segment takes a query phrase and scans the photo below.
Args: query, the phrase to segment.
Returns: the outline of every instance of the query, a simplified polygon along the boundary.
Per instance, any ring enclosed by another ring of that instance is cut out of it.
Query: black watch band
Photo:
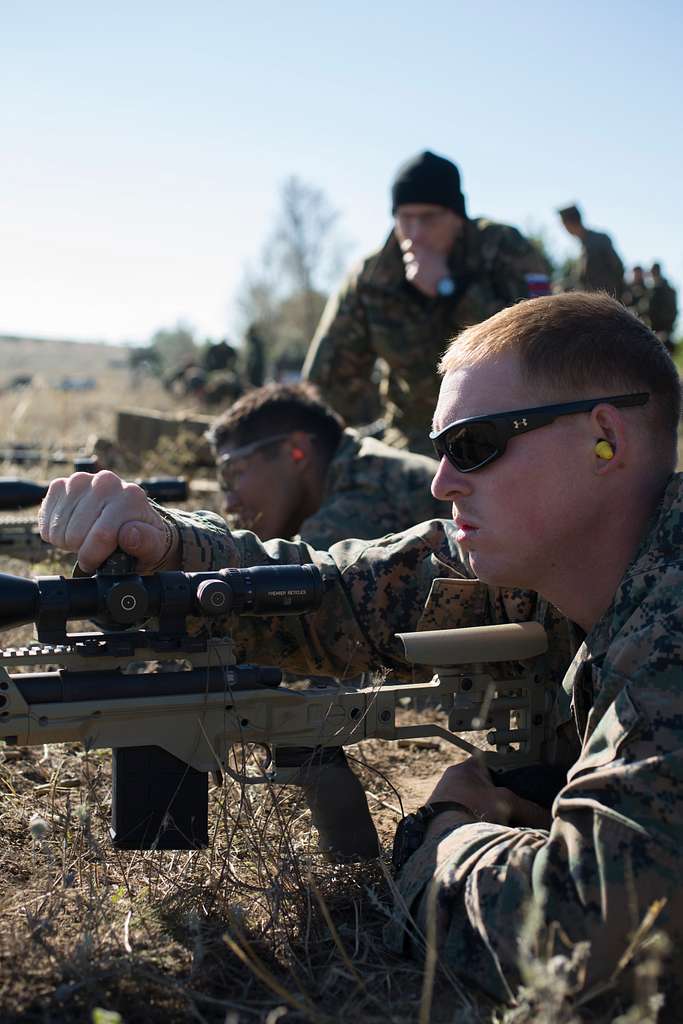
[[[392,854],[392,864],[395,872],[399,871],[404,865],[412,854],[421,846],[429,823],[438,815],[447,811],[459,811],[471,816],[472,812],[464,804],[454,801],[437,801],[424,805],[414,812],[404,817],[398,824],[394,839]]]

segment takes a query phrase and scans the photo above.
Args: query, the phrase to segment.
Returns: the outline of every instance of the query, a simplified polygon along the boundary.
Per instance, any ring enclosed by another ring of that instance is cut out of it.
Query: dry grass
[[[95,1006],[118,1010],[126,1021],[225,1020],[229,1010],[246,1020],[258,1020],[281,1005],[295,1019],[333,1021],[354,1016],[366,1021],[383,1020],[389,1004],[398,1022],[416,1017],[421,993],[420,971],[410,962],[388,960],[379,936],[385,916],[386,886],[379,866],[332,868],[318,857],[305,810],[291,788],[277,796],[261,789],[245,795],[231,782],[211,790],[212,842],[208,851],[188,853],[125,853],[113,851],[106,841],[110,782],[109,756],[61,748],[19,751],[0,766],[0,783],[6,791],[0,829],[3,851],[3,931],[0,943],[4,1020],[84,1019]],[[453,989],[442,1004],[448,1011],[434,1019],[450,1020],[458,997]]]
[[[116,411],[121,408],[153,409],[178,411],[178,403],[155,378],[132,376],[126,365],[126,350],[114,346],[60,342],[3,340],[0,336],[0,389],[0,415],[3,426],[2,445],[18,442],[49,448],[61,447],[79,450],[93,436],[113,437]],[[64,377],[93,377],[98,384],[93,391],[62,391],[57,386]],[[14,377],[25,372],[33,375],[32,386],[11,391],[5,386]]]
[[[571,964],[529,965],[526,988],[516,1008],[504,1012],[463,991],[451,973],[437,965],[433,985],[416,963],[387,955],[381,934],[392,900],[385,859],[365,865],[332,867],[319,856],[308,811],[294,786],[275,794],[262,786],[244,790],[228,779],[210,791],[211,844],[206,851],[187,853],[115,852],[108,839],[112,768],[108,751],[86,753],[72,745],[43,748],[0,750],[0,911],[0,1013],[3,1023],[55,1024],[63,1021],[135,1022],[313,1022],[317,1024],[439,1022],[474,1024],[496,1019],[511,1024],[574,1024],[581,1020],[612,1020],[611,1011],[579,1009],[572,988]],[[131,403],[127,371],[107,363],[121,354],[95,347],[49,351],[35,344],[32,358],[18,343],[0,342],[0,351],[13,352],[9,375],[40,363],[34,388],[0,395],[6,439],[79,446],[88,432],[110,435],[117,405]],[[414,792],[417,779],[426,781],[444,765],[445,752],[440,743],[399,745],[367,740],[353,751],[386,853],[399,813],[395,789]],[[93,373],[103,385],[94,393],[60,393],[50,389],[49,374]],[[653,1024],[658,1016],[651,985],[622,1024]],[[159,408],[170,403],[155,382],[145,384],[134,404]],[[27,576],[26,564],[4,560],[0,570]],[[27,628],[3,636],[7,646],[31,635]],[[67,356],[79,356],[78,371],[67,364]],[[34,571],[59,571],[60,563]]]

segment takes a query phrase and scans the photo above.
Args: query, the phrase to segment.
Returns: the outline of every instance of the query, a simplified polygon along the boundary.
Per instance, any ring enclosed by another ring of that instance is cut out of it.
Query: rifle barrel
[[[47,485],[19,478],[0,477],[0,510],[5,511],[21,509],[40,504],[47,492]]]
[[[92,700],[131,699],[149,696],[151,691],[158,697],[212,693],[228,693],[235,691],[252,689],[261,686],[275,688],[282,682],[282,672],[279,668],[244,665],[227,668],[212,666],[181,671],[134,674],[123,674],[118,670],[62,671],[37,673],[18,673],[13,678],[23,698],[28,705],[51,703],[70,703]]]
[[[39,505],[45,496],[50,485],[20,478],[0,477],[0,511],[11,511]],[[151,499],[161,502],[182,502],[188,499],[188,484],[185,479],[170,477],[154,477],[135,481]]]

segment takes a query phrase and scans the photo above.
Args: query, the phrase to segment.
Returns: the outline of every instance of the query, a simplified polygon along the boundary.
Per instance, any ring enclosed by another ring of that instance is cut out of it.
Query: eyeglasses
[[[217,459],[217,470],[222,487],[229,489],[235,478],[235,468],[237,464],[248,458],[254,453],[260,449],[284,440],[290,436],[289,432],[269,436],[241,446],[229,452],[220,454]]]
[[[216,462],[218,477],[223,490],[230,490],[236,479],[244,471],[246,467],[239,468],[242,463],[258,450],[286,440],[292,436],[292,431],[288,431],[266,437],[244,445],[230,451],[218,455]],[[307,432],[306,436],[312,441],[316,441],[316,435]]]
[[[504,454],[508,440],[516,436],[550,424],[558,417],[589,411],[601,404],[609,404],[618,407],[643,406],[649,399],[649,393],[633,394],[591,399],[560,404],[550,405],[458,420],[448,425],[440,431],[435,431],[429,434],[439,461],[444,457],[461,473],[468,473],[482,468]]]
[[[284,440],[290,436],[289,432],[274,435],[263,438],[239,447],[229,452],[219,455],[217,461],[219,466],[227,465],[231,461],[245,458],[261,448],[274,443]]]

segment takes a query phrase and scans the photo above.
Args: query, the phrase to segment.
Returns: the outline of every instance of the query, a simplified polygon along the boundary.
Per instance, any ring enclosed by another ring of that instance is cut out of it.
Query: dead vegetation
[[[210,791],[212,839],[208,851],[185,853],[126,853],[111,849],[107,835],[110,794],[109,755],[64,748],[6,751],[0,770],[3,793],[0,835],[3,852],[3,927],[0,950],[4,1020],[86,1019],[95,1006],[118,1011],[125,1021],[198,1020],[223,1021],[231,1011],[242,1020],[280,1019],[326,1021],[346,1019],[383,1020],[390,1005],[393,1019],[411,1021],[419,1015],[422,974],[412,962],[387,958],[380,933],[389,908],[384,864],[333,868],[318,856],[307,812],[293,786],[276,794],[260,787],[245,794],[232,781]],[[451,1020],[458,1004],[466,1005],[454,980],[440,979],[442,1012],[431,1019]]]
[[[599,1004],[583,1005],[576,995],[585,948],[545,963],[531,957],[516,1006],[503,1010],[469,991],[441,963],[428,956],[426,969],[408,959],[388,955],[381,934],[391,907],[391,882],[387,866],[393,830],[401,812],[400,793],[413,808],[427,796],[431,778],[441,770],[448,755],[440,741],[393,744],[367,740],[352,752],[367,791],[386,855],[379,862],[333,867],[318,854],[310,817],[296,787],[242,789],[228,778],[210,790],[211,841],[208,850],[188,853],[115,851],[110,845],[111,763],[109,753],[64,745],[47,748],[0,748],[0,1017],[4,1023],[55,1024],[67,1021],[125,1024],[197,1021],[214,1024],[314,1022],[318,1024],[409,1022],[443,1024],[578,1024],[583,1021],[655,1024],[659,1013],[658,978],[664,951],[653,927],[642,935],[636,1002],[621,1012],[608,991]],[[0,396],[8,439],[32,441],[36,436],[76,445],[86,429],[106,434],[123,388],[121,370],[112,370],[118,383],[108,391],[53,396],[49,389]],[[27,564],[4,559],[0,571],[28,575]],[[31,634],[28,628],[2,635],[3,645],[15,644]],[[69,560],[34,571],[65,571]],[[150,406],[159,399],[152,387]]]

